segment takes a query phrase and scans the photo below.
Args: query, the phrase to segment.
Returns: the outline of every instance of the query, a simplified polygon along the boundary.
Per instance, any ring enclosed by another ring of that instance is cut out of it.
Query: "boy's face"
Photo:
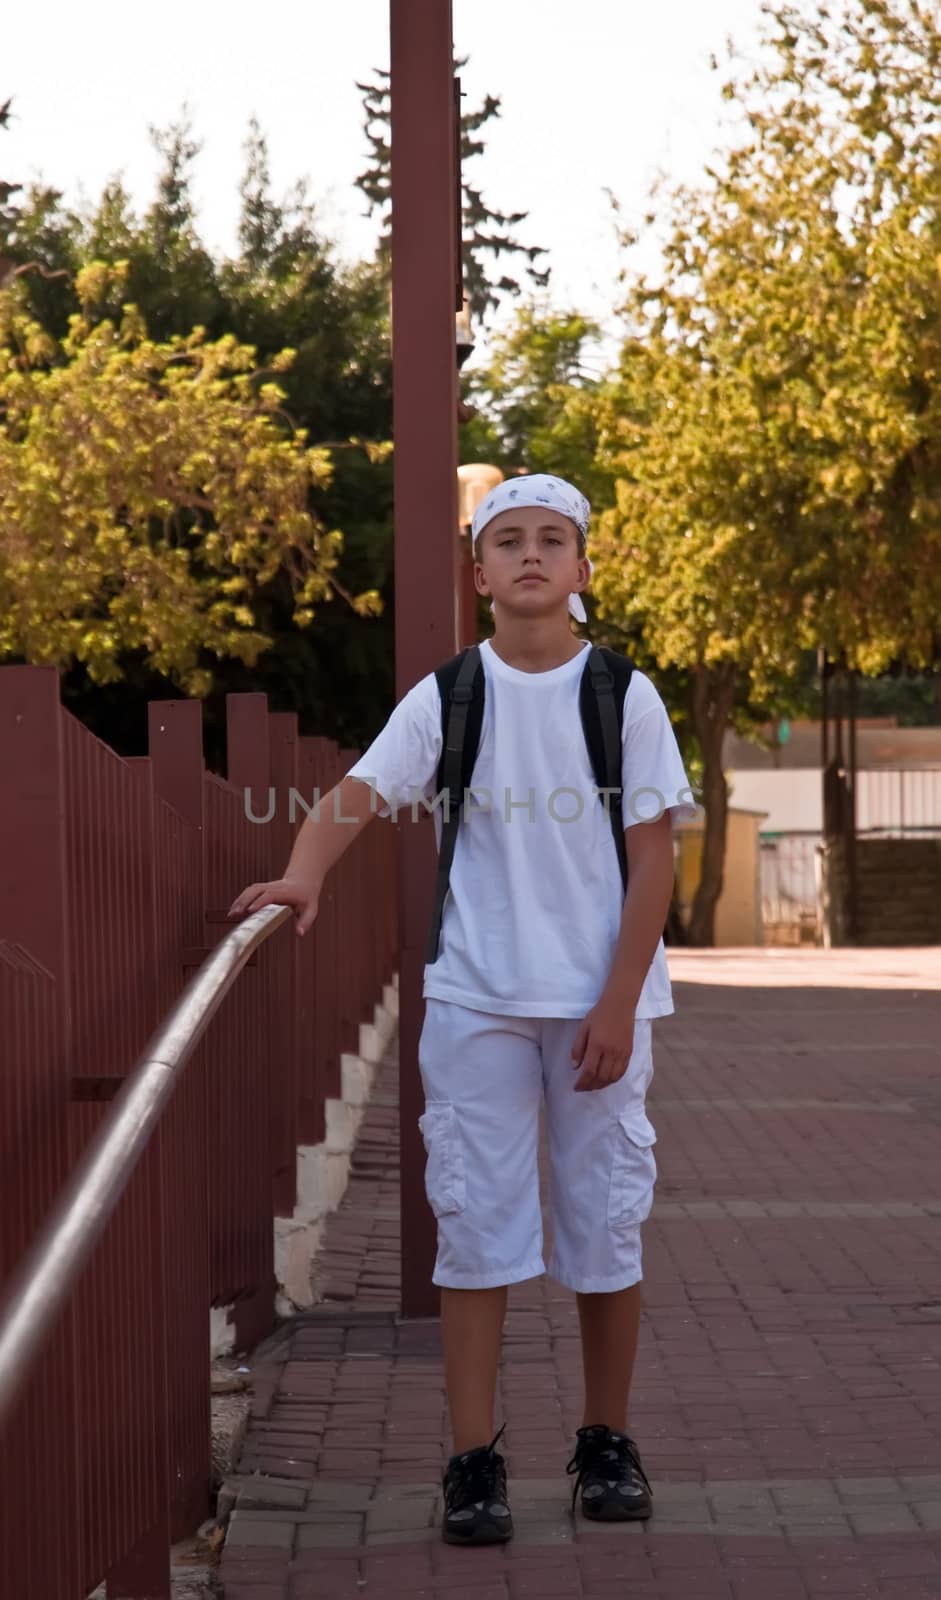
[[[590,575],[587,558],[579,556],[579,533],[573,521],[546,506],[510,508],[489,521],[479,537],[474,570],[476,589],[515,615],[545,616],[557,611],[567,612],[569,593],[585,588]]]

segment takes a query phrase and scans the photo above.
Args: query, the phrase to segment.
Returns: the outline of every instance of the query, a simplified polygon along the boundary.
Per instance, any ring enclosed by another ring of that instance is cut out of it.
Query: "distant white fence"
[[[762,917],[767,942],[795,943],[812,941],[816,935],[818,893],[815,857],[822,833],[816,829],[760,834],[760,862]],[[910,770],[867,770],[858,772],[857,821],[859,834],[888,837],[941,836],[941,767]]]
[[[892,836],[914,831],[941,832],[941,768],[905,770],[867,770],[858,772],[857,826],[860,832],[876,832]]]
[[[762,919],[766,941],[786,943],[814,942],[816,937],[817,899],[815,856],[821,837],[819,833],[794,833],[760,837],[760,872]]]

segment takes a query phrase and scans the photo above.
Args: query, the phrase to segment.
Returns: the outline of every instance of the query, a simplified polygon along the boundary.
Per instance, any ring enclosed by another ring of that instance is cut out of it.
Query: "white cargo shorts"
[[[437,1220],[438,1246],[433,1282],[442,1287],[470,1289],[509,1285],[545,1272],[537,1160],[540,1104],[546,1105],[553,1243],[548,1272],[561,1284],[577,1292],[615,1292],[642,1280],[641,1222],[650,1214],[657,1171],[653,1150],[656,1134],[645,1113],[645,1097],[652,1075],[651,1021],[637,1020],[628,1070],[619,1081],[600,1090],[576,1092],[571,1050],[582,1019],[524,1018],[500,1016],[429,998],[418,1047],[426,1110],[419,1121],[427,1154],[425,1188]]]

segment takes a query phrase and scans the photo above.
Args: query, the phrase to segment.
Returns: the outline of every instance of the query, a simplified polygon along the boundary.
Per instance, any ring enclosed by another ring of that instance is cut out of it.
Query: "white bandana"
[[[583,537],[587,534],[591,506],[584,495],[566,480],[548,474],[532,474],[508,479],[499,484],[476,509],[471,526],[472,541],[475,547],[478,537],[489,522],[501,512],[514,508],[545,505],[567,517],[576,525]],[[575,619],[583,623],[587,620],[584,605],[580,594],[573,592],[568,597],[568,609]],[[589,560],[589,571],[593,570]]]

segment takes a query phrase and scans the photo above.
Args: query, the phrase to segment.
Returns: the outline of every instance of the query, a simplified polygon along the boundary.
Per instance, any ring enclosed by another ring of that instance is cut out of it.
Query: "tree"
[[[617,440],[617,509],[604,520],[604,549],[595,583],[603,614],[640,625],[656,658],[685,666],[690,676],[692,721],[702,749],[706,813],[703,872],[690,929],[694,943],[712,942],[714,908],[722,883],[727,793],[720,753],[738,687],[759,698],[780,693],[796,677],[801,652],[818,645],[862,671],[878,672],[899,656],[926,666],[937,652],[941,594],[938,514],[939,231],[936,195],[939,40],[937,22],[910,0],[845,0],[839,8],[821,3],[812,17],[787,4],[766,5],[765,55],[743,85],[730,80],[722,92],[745,110],[746,141],[708,168],[702,189],[673,191],[661,281],[629,278],[625,309],[629,330],[622,355]]]
[[[595,556],[595,531],[616,500],[616,463],[609,444],[618,434],[620,395],[616,374],[606,368],[598,347],[599,329],[594,321],[575,310],[560,310],[530,302],[518,308],[513,324],[493,337],[489,364],[468,373],[468,391],[478,413],[460,432],[460,453],[463,461],[490,461],[508,476],[518,471],[559,473],[580,487],[593,505],[588,553]],[[629,655],[638,667],[651,672],[656,666],[637,619],[598,611],[592,584],[583,596],[592,640]],[[688,735],[687,676],[683,669],[661,664],[656,672],[657,685],[666,702],[689,767],[698,775],[698,753]]]
[[[488,365],[471,369],[468,374],[468,394],[479,414],[461,430],[460,449],[464,460],[487,459],[505,471],[551,471],[580,477],[590,496],[594,484],[588,482],[600,464],[595,400],[602,382],[590,349],[600,332],[596,324],[576,311],[560,311],[531,302],[520,306],[510,326],[493,337]]]
[[[549,269],[538,266],[547,250],[518,242],[513,231],[528,217],[528,212],[504,213],[489,206],[480,191],[463,177],[465,163],[484,152],[485,142],[479,135],[489,122],[500,115],[501,99],[488,95],[479,109],[461,114],[463,270],[466,295],[473,318],[481,319],[499,304],[501,295],[519,296],[523,288],[518,278],[503,270],[497,275],[494,269],[503,257],[525,261],[524,272],[532,285],[545,288],[549,281]],[[387,268],[390,260],[391,230],[390,72],[377,68],[371,83],[356,83],[364,98],[364,128],[370,152],[369,165],[355,182],[368,201],[367,215],[379,211],[383,222],[378,255]],[[455,62],[458,71],[466,64],[467,57]]]
[[[257,347],[261,358],[286,343],[297,352],[291,369],[284,378],[289,414],[329,451],[333,468],[329,484],[313,493],[314,508],[328,527],[343,530],[343,552],[335,581],[351,593],[374,588],[382,598],[382,614],[360,617],[347,606],[321,612],[316,627],[300,634],[292,627],[286,591],[273,598],[271,627],[278,643],[255,675],[254,686],[264,688],[275,702],[297,709],[303,725],[333,735],[342,745],[362,745],[378,731],[394,702],[392,473],[391,468],[392,394],[388,299],[383,273],[377,263],[342,263],[321,228],[302,182],[281,199],[272,196],[266,140],[256,123],[251,125],[246,143],[246,166],[241,188],[240,256],[220,269],[228,327]],[[227,688],[250,686],[237,674],[228,678]]]
[[[0,288],[4,287],[15,264],[8,253],[11,237],[16,224],[18,209],[14,198],[21,190],[20,184],[6,180],[0,180]],[[0,107],[0,132],[8,129],[13,102],[8,98]]]
[[[303,435],[283,424],[283,391],[274,376],[290,366],[291,351],[282,352],[265,374],[257,369],[253,351],[230,336],[211,343],[199,331],[161,343],[150,339],[137,309],[128,303],[119,324],[95,314],[124,278],[122,269],[96,263],[81,271],[75,285],[82,309],[59,346],[25,312],[15,291],[0,295],[0,655],[66,667],[80,661],[99,684],[120,678],[124,653],[141,651],[147,664],[192,694],[205,695],[212,683],[211,662],[228,656],[253,664],[272,643],[257,619],[257,598],[281,571],[291,577],[296,627],[308,627],[320,605],[330,599],[341,537],[320,527],[307,508],[310,489],[330,474],[327,454],[308,447]],[[376,595],[365,591],[352,602],[364,614],[375,608]]]
[[[252,666],[232,656],[214,657],[204,717],[210,754],[224,749],[225,693],[261,688],[275,708],[297,711],[302,730],[327,734],[347,746],[362,744],[378,730],[394,697],[392,627],[391,365],[386,285],[376,263],[344,263],[324,234],[301,182],[284,197],[272,196],[264,135],[253,123],[246,142],[239,252],[233,260],[212,257],[200,238],[191,189],[198,148],[185,116],[153,137],[163,155],[154,201],[141,218],[118,179],[111,180],[90,208],[73,212],[54,189],[28,191],[18,211],[17,250],[36,265],[18,280],[28,311],[55,342],[67,336],[70,318],[80,313],[75,284],[80,269],[92,262],[127,263],[121,280],[111,278],[95,314],[119,324],[124,300],[136,304],[153,339],[187,338],[200,325],[210,343],[228,335],[256,349],[256,365],[263,370],[287,347],[295,351],[294,361],[277,376],[285,396],[282,409],[313,446],[329,451],[331,471],[310,480],[308,508],[314,523],[343,537],[331,578],[332,592],[350,600],[369,590],[381,595],[382,613],[361,615],[351,603],[321,607],[312,626],[297,628],[291,574],[282,570],[255,597],[257,623],[271,643]],[[123,656],[121,681],[102,685],[78,661],[63,674],[62,695],[71,710],[116,748],[130,754],[143,750],[142,700],[169,692],[169,683],[132,651]]]
[[[0,180],[0,290],[9,287],[16,279],[26,280],[31,300],[52,315],[62,296],[63,283],[75,262],[59,259],[69,254],[68,240],[69,226],[63,215],[60,204],[62,197],[58,191],[43,185],[30,185],[25,201],[21,198],[24,192],[21,183]],[[8,99],[0,108],[0,130],[8,129],[12,110],[12,101]]]

